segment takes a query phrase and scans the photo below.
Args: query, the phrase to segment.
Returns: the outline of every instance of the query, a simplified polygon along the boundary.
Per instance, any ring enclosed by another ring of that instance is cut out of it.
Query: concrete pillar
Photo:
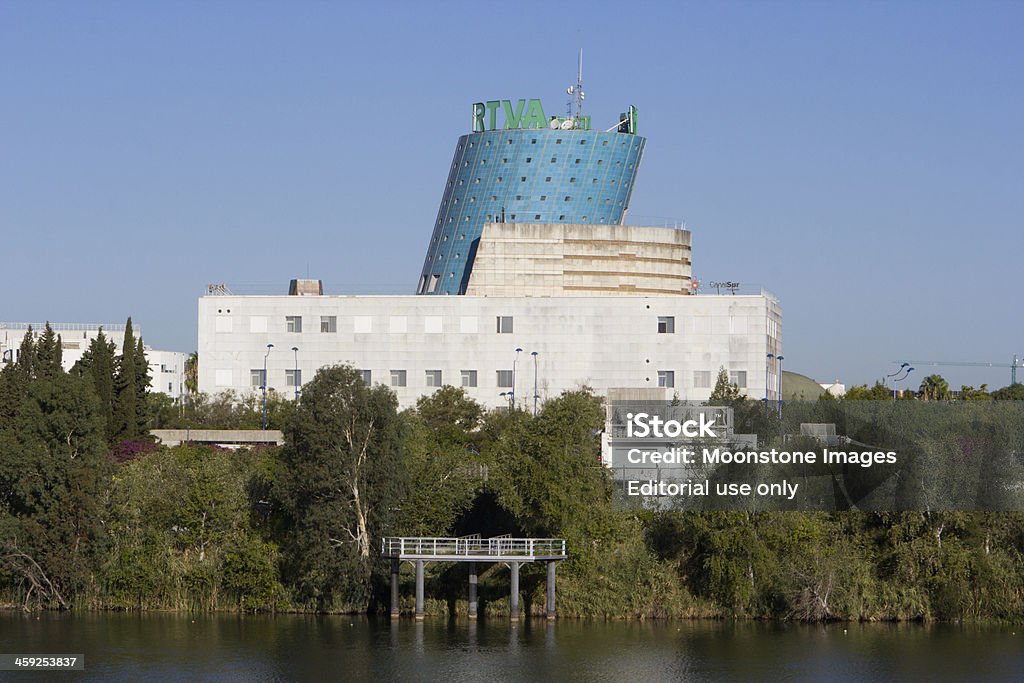
[[[415,618],[418,622],[424,619],[424,560],[415,560]]]
[[[399,575],[400,563],[396,557],[391,560],[391,604],[390,614],[393,619],[400,617],[399,596]]]
[[[556,615],[555,610],[555,579],[556,563],[550,560],[547,564],[547,580],[546,585],[547,595],[546,616],[548,620],[554,620]]]
[[[519,616],[519,562],[513,561],[510,563],[511,575],[510,610],[510,618],[513,620],[518,620]]]
[[[468,615],[470,619],[477,619],[478,601],[477,595],[478,583],[478,579],[476,566],[476,562],[469,562],[469,600]]]

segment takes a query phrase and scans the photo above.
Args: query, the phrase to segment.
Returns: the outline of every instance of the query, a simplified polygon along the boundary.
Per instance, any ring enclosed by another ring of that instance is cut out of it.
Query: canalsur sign
[[[482,103],[473,103],[472,108],[472,132],[479,132],[499,130],[497,121],[499,108],[502,112],[504,124],[502,129],[530,129],[545,128],[549,125],[539,99],[519,100],[514,106],[511,100],[489,101]]]

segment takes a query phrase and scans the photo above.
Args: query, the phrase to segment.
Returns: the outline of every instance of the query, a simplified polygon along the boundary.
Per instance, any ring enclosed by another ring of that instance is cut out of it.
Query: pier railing
[[[382,540],[382,556],[395,558],[428,557],[465,557],[524,558],[522,559],[560,557],[566,556],[565,539],[515,538],[508,536],[490,538],[468,537],[453,538],[435,537],[387,537]]]

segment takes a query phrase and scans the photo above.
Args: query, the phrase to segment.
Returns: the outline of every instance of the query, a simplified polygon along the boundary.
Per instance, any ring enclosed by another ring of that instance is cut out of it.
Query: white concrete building
[[[105,337],[114,343],[118,354],[122,352],[125,328],[124,324],[76,323],[59,323],[50,323],[50,327],[60,336],[62,349],[62,365],[65,371],[70,370],[81,358],[101,329]],[[187,354],[180,352],[156,350],[144,345],[151,375],[150,390],[167,394],[177,400],[184,391],[184,365]],[[16,361],[21,343],[27,330],[31,326],[34,338],[38,339],[47,323],[0,322],[0,358],[4,362]],[[133,333],[137,339],[141,334],[141,329],[134,327]]]
[[[549,296],[256,296],[210,295],[199,299],[198,339],[200,392],[258,392],[263,385],[290,398],[322,366],[346,362],[363,371],[366,380],[391,386],[403,407],[414,405],[417,398],[445,384],[464,387],[471,397],[488,407],[507,405],[513,394],[516,405],[532,409],[535,392],[540,400],[586,385],[603,394],[614,388],[660,388],[666,399],[707,400],[722,366],[750,397],[776,399],[776,366],[768,364],[767,354],[781,353],[781,310],[775,297],[763,292],[757,295],[620,295],[611,293]]]

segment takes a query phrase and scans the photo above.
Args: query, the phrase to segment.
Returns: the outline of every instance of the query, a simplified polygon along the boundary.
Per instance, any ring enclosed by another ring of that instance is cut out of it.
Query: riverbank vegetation
[[[47,334],[24,341],[18,361],[0,371],[0,603],[21,608],[226,610],[385,611],[388,564],[378,556],[385,535],[518,535],[566,538],[570,557],[558,567],[558,609],[561,616],[617,618],[728,617],[810,620],[1024,620],[1024,515],[1019,513],[909,512],[894,513],[617,511],[610,474],[600,461],[600,435],[606,420],[601,401],[584,389],[545,401],[535,416],[524,410],[485,411],[458,389],[445,386],[401,413],[389,388],[364,385],[359,372],[345,365],[322,369],[305,387],[297,404],[272,398],[271,425],[285,430],[285,447],[233,450],[187,444],[169,449],[144,438],[151,426],[259,427],[260,407],[253,399],[195,398],[179,406],[145,393],[141,343],[132,339],[119,354],[102,340],[71,373],[60,370],[59,341]],[[465,613],[466,567],[431,563],[428,573],[428,610],[438,615]],[[481,575],[482,607],[490,615],[507,612],[507,569],[494,565]],[[756,402],[746,402],[726,381],[715,398],[731,403],[753,431],[778,428]],[[525,607],[539,611],[543,607],[544,568],[526,565],[522,577]],[[411,574],[403,570],[403,593],[411,596]]]

